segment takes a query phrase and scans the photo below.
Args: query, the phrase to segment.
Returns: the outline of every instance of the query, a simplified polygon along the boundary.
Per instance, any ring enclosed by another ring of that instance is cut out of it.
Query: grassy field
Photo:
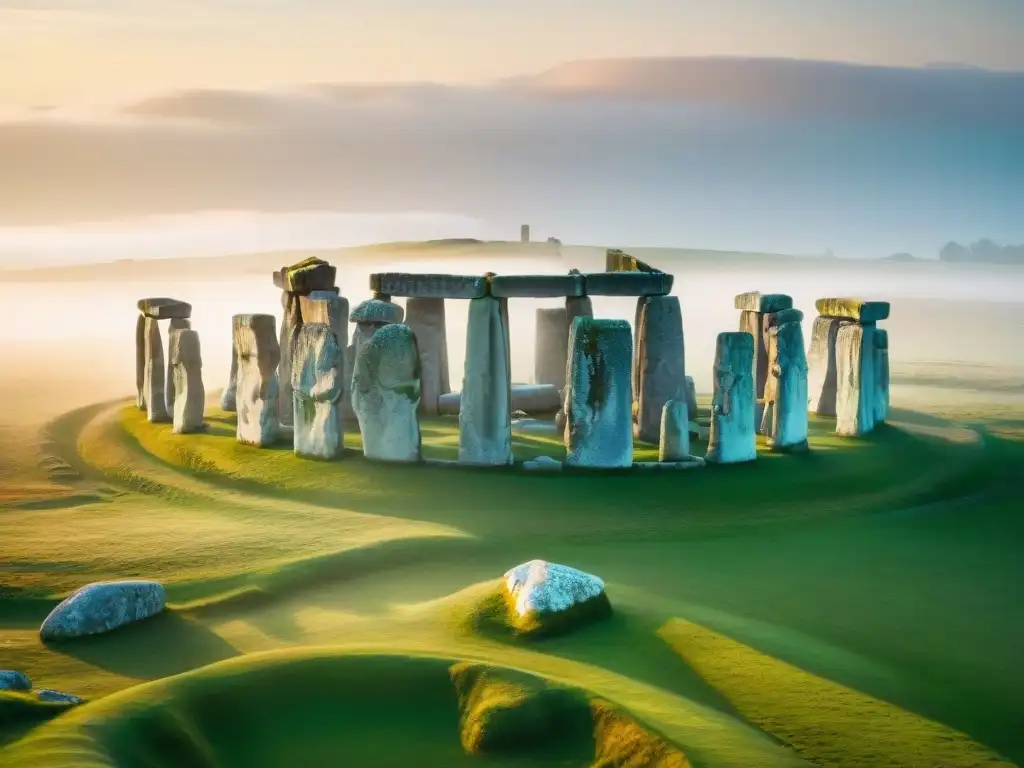
[[[1016,652],[1024,643],[1020,545],[1024,534],[1015,482],[1024,454],[1024,413],[972,407],[929,414],[896,411],[890,423],[862,441],[832,437],[828,421],[812,423],[812,453],[797,457],[762,453],[755,464],[678,473],[557,474],[373,464],[362,459],[357,433],[345,436],[351,455],[331,464],[298,460],[286,445],[262,451],[236,444],[232,416],[217,411],[211,398],[206,435],[176,436],[120,401],[73,410],[48,425],[31,461],[23,444],[9,443],[0,507],[0,669],[21,669],[36,685],[84,696],[90,703],[68,711],[0,693],[0,765],[25,766],[406,766],[854,766],[858,768],[1008,766],[1024,761],[1024,684]],[[616,612],[611,618],[567,636],[531,642],[489,631],[485,621],[503,571],[533,557],[562,562],[602,576]],[[47,646],[39,642],[38,625],[60,598],[90,580],[152,577],[167,584],[170,612],[107,635]],[[423,425],[427,457],[450,460],[458,452],[455,420],[434,420]],[[517,459],[564,453],[555,439],[521,433],[514,441]],[[639,458],[654,456],[653,446],[637,445]]]

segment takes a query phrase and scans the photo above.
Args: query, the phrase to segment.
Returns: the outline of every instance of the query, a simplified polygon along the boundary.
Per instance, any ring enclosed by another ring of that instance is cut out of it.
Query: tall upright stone
[[[836,407],[836,435],[855,437],[871,432],[875,424],[875,400],[877,389],[874,365],[875,355],[874,323],[847,323],[839,329],[836,339],[837,398]]]
[[[346,420],[351,418],[358,424],[352,401],[354,367],[363,345],[383,326],[394,323],[401,323],[404,318],[404,309],[389,300],[381,298],[372,298],[361,303],[351,310],[349,320],[356,325],[351,342],[345,356],[346,371],[345,371],[347,395],[343,404],[343,415]]]
[[[876,328],[874,333],[875,343],[875,370],[876,384],[875,407],[875,423],[885,422],[888,418],[890,395],[889,345],[887,330]]]
[[[696,420],[698,412],[696,387],[694,379],[688,375],[685,378],[685,398],[687,405],[688,412],[690,420]]]
[[[220,406],[223,411],[228,412],[236,412],[236,401],[238,366],[238,360],[236,342],[238,333],[237,330],[239,318],[243,315],[236,315],[232,317],[231,342],[231,358],[228,383],[223,390],[221,395]]]
[[[836,362],[836,343],[840,328],[852,321],[841,318],[818,316],[813,322],[808,355],[808,411],[819,416],[832,417],[836,416],[837,375]]]
[[[293,409],[294,417],[293,443],[295,455],[302,457],[330,460],[340,456],[344,445],[344,433],[340,404],[344,391],[344,354],[335,329],[325,322],[304,323],[295,338],[292,372]],[[342,316],[347,320],[347,312]]]
[[[352,402],[360,426],[364,454],[367,458],[395,462],[418,462],[421,458],[421,436],[418,419],[420,392],[419,357],[415,335],[407,325],[394,323],[382,326],[360,347],[354,368]]]
[[[406,323],[415,333],[420,357],[422,391],[420,405],[421,414],[437,416],[439,397],[451,391],[447,342],[445,302],[443,298],[413,298],[408,299],[406,304],[405,319]]]
[[[687,460],[690,456],[689,412],[685,399],[677,399],[666,402],[663,408],[661,422],[659,448],[659,462],[678,462]]]
[[[191,329],[191,323],[189,319],[185,318],[170,318],[168,328],[168,344],[167,367],[165,383],[166,410],[173,418],[176,393],[176,388],[174,385],[174,364],[173,357],[170,353],[170,343],[172,335],[175,331]]]
[[[205,390],[202,377],[202,360],[200,340],[197,332],[187,328],[174,328],[172,320],[172,329],[169,334],[168,355],[172,370],[171,385],[175,393],[173,404],[173,433],[180,434],[199,432],[204,430]]]
[[[570,332],[569,380],[566,389],[563,409],[566,416],[564,435],[567,452],[566,464],[570,466],[602,468],[621,468],[633,466],[632,396],[631,389],[632,334],[628,321],[576,317]]]
[[[764,392],[768,377],[767,332],[766,315],[792,309],[793,303],[791,296],[780,294],[764,294],[755,291],[736,295],[734,302],[734,307],[740,311],[739,331],[750,333],[754,341],[754,357],[752,365],[755,393],[755,420],[759,425],[764,405]]]
[[[643,300],[637,337],[636,370],[636,388],[633,393],[636,406],[636,436],[642,441],[657,444],[660,438],[662,413],[665,404],[671,400],[686,399],[684,338],[680,302],[676,296],[648,296]]]
[[[262,447],[270,446],[278,440],[280,426],[278,413],[280,348],[276,331],[276,321],[274,315],[260,314],[236,316],[234,326],[238,364],[236,401],[237,407],[237,439],[240,443]]]
[[[459,463],[473,465],[507,465],[513,463],[511,419],[511,386],[508,327],[503,311],[503,301],[489,296],[471,299],[468,320],[464,379],[462,387],[459,415]]]
[[[166,370],[162,337],[157,318],[146,316],[145,321],[145,337],[144,400],[146,405],[148,421],[152,423],[164,423],[171,420],[166,408]]]
[[[140,313],[137,318],[136,331],[136,384],[137,398],[136,403],[139,410],[146,411],[145,380],[146,371],[148,328],[146,316]]]
[[[755,405],[754,388],[754,337],[749,332],[721,332],[717,338],[713,375],[714,385],[710,434],[706,458],[708,462],[722,464],[746,462],[756,459]]]
[[[166,297],[140,299],[136,304],[140,314],[136,326],[136,382],[137,394],[136,403],[140,410],[145,410],[150,421],[156,423],[171,421],[169,404],[173,402],[173,394],[167,394],[171,384],[170,366],[166,364],[158,320],[170,320],[173,328],[186,326],[192,310],[191,304]],[[158,396],[160,401],[153,401]]]
[[[565,387],[569,328],[568,329],[566,308],[564,306],[553,308],[537,308],[536,313],[536,334],[534,379],[537,384],[551,384],[561,389]]]
[[[593,312],[592,300],[588,296],[568,297],[565,301],[567,329],[567,363],[562,386],[564,395],[569,386],[569,367],[571,363],[571,353],[570,348],[571,330],[576,319],[580,317],[593,318]],[[556,414],[556,428],[559,432],[564,431],[567,421],[567,414],[564,408]]]
[[[342,351],[343,367],[341,371],[342,381],[342,394],[339,406],[343,425],[355,422],[355,416],[351,409],[351,371],[354,363],[348,354],[350,305],[348,299],[333,291],[318,290],[311,292],[308,296],[300,297],[300,310],[304,324],[320,323],[330,326]]]
[[[766,389],[766,405],[762,433],[767,435],[769,444],[774,450],[783,451],[805,450],[808,444],[807,375],[808,370],[801,324],[797,322],[789,322],[769,328],[769,377]]]

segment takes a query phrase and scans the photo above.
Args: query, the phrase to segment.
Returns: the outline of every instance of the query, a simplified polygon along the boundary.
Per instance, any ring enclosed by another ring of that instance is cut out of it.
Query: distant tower
[[[521,242],[525,243],[530,241],[530,224],[521,224]]]

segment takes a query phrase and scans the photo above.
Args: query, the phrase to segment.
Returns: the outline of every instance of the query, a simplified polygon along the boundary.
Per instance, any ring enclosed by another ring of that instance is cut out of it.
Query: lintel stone
[[[370,276],[370,288],[375,294],[411,298],[475,299],[488,295],[489,289],[487,276],[439,274],[391,273],[375,273]]]
[[[331,290],[335,285],[337,268],[322,259],[311,257],[292,265],[283,267],[273,275],[274,285],[286,292],[305,295],[318,290]]]
[[[851,298],[824,298],[816,300],[815,306],[820,316],[850,319],[862,323],[872,323],[887,319],[890,313],[890,302],[868,301]]]
[[[590,296],[634,296],[667,295],[671,292],[674,277],[670,274],[659,272],[619,271],[615,272],[589,273],[584,274],[586,294]]]
[[[577,297],[585,295],[584,279],[582,275],[502,275],[491,277],[490,290],[491,295],[498,298],[542,298]]]
[[[187,319],[191,317],[192,307],[189,303],[166,297],[140,299],[137,304],[139,310],[143,315],[157,319]]]
[[[758,291],[741,293],[735,297],[734,305],[736,309],[743,311],[750,311],[764,313],[774,313],[784,310],[792,309],[793,301],[790,296],[782,294],[763,294]]]

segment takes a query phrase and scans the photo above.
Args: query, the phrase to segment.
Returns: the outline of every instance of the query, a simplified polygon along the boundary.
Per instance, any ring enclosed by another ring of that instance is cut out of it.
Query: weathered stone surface
[[[869,433],[874,428],[876,384],[874,366],[875,355],[874,326],[870,324],[848,323],[839,329],[836,339],[836,366],[837,388],[836,411],[836,435],[854,437]]]
[[[4,670],[0,670],[0,691],[6,690],[11,691],[26,691],[31,690],[32,686],[31,681],[28,676],[18,671]]]
[[[293,408],[294,416],[293,445],[296,456],[329,460],[341,455],[344,444],[344,431],[340,403],[343,394],[344,368],[343,352],[334,329],[327,323],[303,323],[296,337],[292,373]]]
[[[171,318],[168,324],[168,345],[167,364],[165,380],[165,387],[166,409],[169,415],[173,417],[176,394],[176,390],[174,384],[174,365],[171,353],[171,337],[175,331],[191,329],[191,323],[189,319],[179,318]]]
[[[763,331],[764,317],[762,313],[751,311],[741,311],[740,316],[739,331],[751,334],[754,346],[754,356],[752,366],[752,373],[755,390],[755,398],[760,399],[764,397],[764,391],[767,378],[768,364],[767,346],[765,336]]]
[[[156,581],[130,581],[98,582],[84,586],[62,602],[47,616],[40,629],[40,638],[45,641],[69,639],[108,632],[130,623],[148,618],[162,612],[165,606],[165,591],[163,586]]]
[[[875,346],[875,379],[876,383],[875,404],[875,422],[880,423],[886,421],[888,416],[890,397],[889,393],[890,383],[888,337],[886,330],[876,328],[874,332]]]
[[[651,296],[645,298],[641,311],[638,329],[636,363],[637,368],[636,385],[633,395],[636,405],[636,436],[643,441],[654,444],[660,440],[663,408],[668,401],[685,398],[685,358],[683,324],[679,299],[674,296]]]
[[[632,399],[630,389],[630,366],[632,354],[632,337],[629,324],[625,321],[580,317],[575,320],[570,333],[569,381],[564,395],[566,462],[569,466],[612,468],[631,466],[633,461]]]
[[[173,370],[172,383],[175,393],[173,416],[173,433],[182,434],[203,431],[204,425],[205,391],[202,378],[202,363],[200,339],[196,331],[189,329],[171,330],[169,337],[169,359]]]
[[[378,299],[368,299],[353,308],[349,316],[350,321],[356,323],[364,323],[380,325],[399,323],[403,322],[405,312],[402,307],[389,301]]]
[[[808,369],[801,324],[797,321],[771,327],[769,346],[769,383],[765,394],[770,406],[765,411],[762,433],[768,436],[770,445],[777,450],[798,450],[806,448],[808,435],[807,384]]]
[[[872,323],[887,319],[890,313],[890,302],[868,301],[851,298],[823,298],[817,300],[815,306],[820,316],[843,318],[863,323]]]
[[[583,275],[577,274],[567,275],[500,275],[492,277],[490,283],[490,295],[499,298],[543,298],[576,297],[585,295]]]
[[[159,297],[139,300],[137,304],[139,311],[146,316],[161,319],[181,318],[186,319],[191,317],[192,308],[189,303],[171,298]]]
[[[137,407],[143,411],[147,410],[145,395],[145,376],[147,355],[146,350],[148,328],[146,317],[140,314],[137,319],[135,344],[136,350],[136,373]]]
[[[440,396],[451,392],[447,340],[445,300],[429,298],[408,298],[406,308],[406,324],[415,332],[420,358],[421,382],[421,391],[420,412],[426,415],[437,415]]]
[[[666,402],[663,407],[660,429],[659,454],[659,462],[678,462],[687,460],[690,455],[689,415],[685,399],[674,399]]]
[[[734,305],[737,310],[761,313],[773,313],[792,308],[793,302],[790,296],[782,294],[763,294],[757,291],[741,293],[735,297]]]
[[[278,418],[282,426],[293,426],[292,365],[292,350],[296,336],[302,325],[302,321],[299,294],[283,290],[281,299],[283,312],[279,341],[280,359],[278,367]]]
[[[711,425],[706,461],[720,464],[745,462],[756,459],[755,404],[752,372],[753,366],[754,340],[751,334],[744,332],[727,332],[718,334],[714,367],[714,388]]]
[[[618,249],[608,249],[606,252],[606,272],[627,271],[659,272],[647,264],[633,256],[629,255]]]
[[[619,272],[588,273],[584,274],[586,296],[639,296],[666,295],[671,292],[674,279],[671,274],[660,272]]]
[[[567,298],[565,303],[566,311],[566,323],[567,345],[566,367],[564,379],[562,386],[563,396],[569,382],[569,339],[574,321],[578,317],[593,317],[592,301],[588,296],[581,297]],[[556,415],[556,426],[560,433],[564,430],[567,417],[564,409]]]
[[[836,412],[837,377],[836,372],[836,340],[839,329],[850,321],[844,319],[818,316],[815,320],[812,327],[810,344],[808,354],[808,412],[821,416],[835,417]]]
[[[157,319],[150,316],[145,316],[145,358],[143,395],[146,406],[148,420],[152,423],[164,423],[171,420],[166,407],[166,370],[162,338]]]
[[[645,470],[649,471],[666,470],[686,470],[697,469],[705,467],[706,463],[703,458],[695,456],[689,456],[685,460],[677,461],[656,462],[652,461],[640,462],[634,462],[633,467],[634,470]]]
[[[696,388],[694,380],[691,376],[685,376],[685,397],[688,411],[691,420],[696,420],[698,411]]]
[[[471,465],[506,465],[512,463],[511,428],[512,397],[510,378],[508,329],[502,312],[502,301],[491,296],[471,300],[468,319],[465,366],[459,414],[460,439],[459,446],[459,462]]]
[[[233,320],[235,337],[235,346],[238,363],[237,388],[237,440],[241,443],[262,447],[270,446],[277,440],[280,430],[278,414],[280,349],[276,332],[276,319],[272,314],[237,315]]]
[[[315,291],[331,290],[335,285],[336,275],[336,268],[325,261],[316,257],[310,257],[291,266],[283,267],[273,275],[274,284],[283,291],[300,295],[307,295]]]
[[[769,328],[792,322],[801,323],[804,318],[804,313],[798,309],[792,308],[764,314],[762,322],[763,333],[766,337]]]
[[[317,290],[299,298],[300,312],[303,324],[327,324],[335,334],[339,346],[343,349],[348,346],[350,308],[348,299],[332,291],[321,291]]]
[[[534,380],[539,384],[550,384],[559,389],[563,388],[565,383],[568,341],[568,326],[566,320],[566,311],[564,306],[555,308],[540,308],[536,310],[536,332]]]
[[[364,454],[367,458],[395,462],[418,462],[421,457],[421,437],[418,419],[420,392],[419,357],[415,335],[406,324],[389,324],[380,327],[360,349],[354,366],[352,404],[360,426]]]
[[[49,689],[40,689],[34,692],[38,700],[43,702],[60,704],[79,705],[84,703],[84,699],[73,695]]]
[[[440,274],[378,273],[370,275],[370,290],[389,296],[452,299],[474,299],[488,295],[488,281],[487,276]]]
[[[567,566],[540,560],[533,560],[515,567],[504,574],[502,589],[509,609],[511,625],[525,635],[542,635],[573,630],[611,613],[611,605],[606,595],[604,582],[598,577]]]
[[[236,343],[237,333],[237,326],[239,318],[247,316],[239,315],[232,316],[232,343],[230,369],[228,382],[221,395],[220,405],[222,410],[226,412],[232,412],[236,411],[236,399],[237,383],[238,363]]]

